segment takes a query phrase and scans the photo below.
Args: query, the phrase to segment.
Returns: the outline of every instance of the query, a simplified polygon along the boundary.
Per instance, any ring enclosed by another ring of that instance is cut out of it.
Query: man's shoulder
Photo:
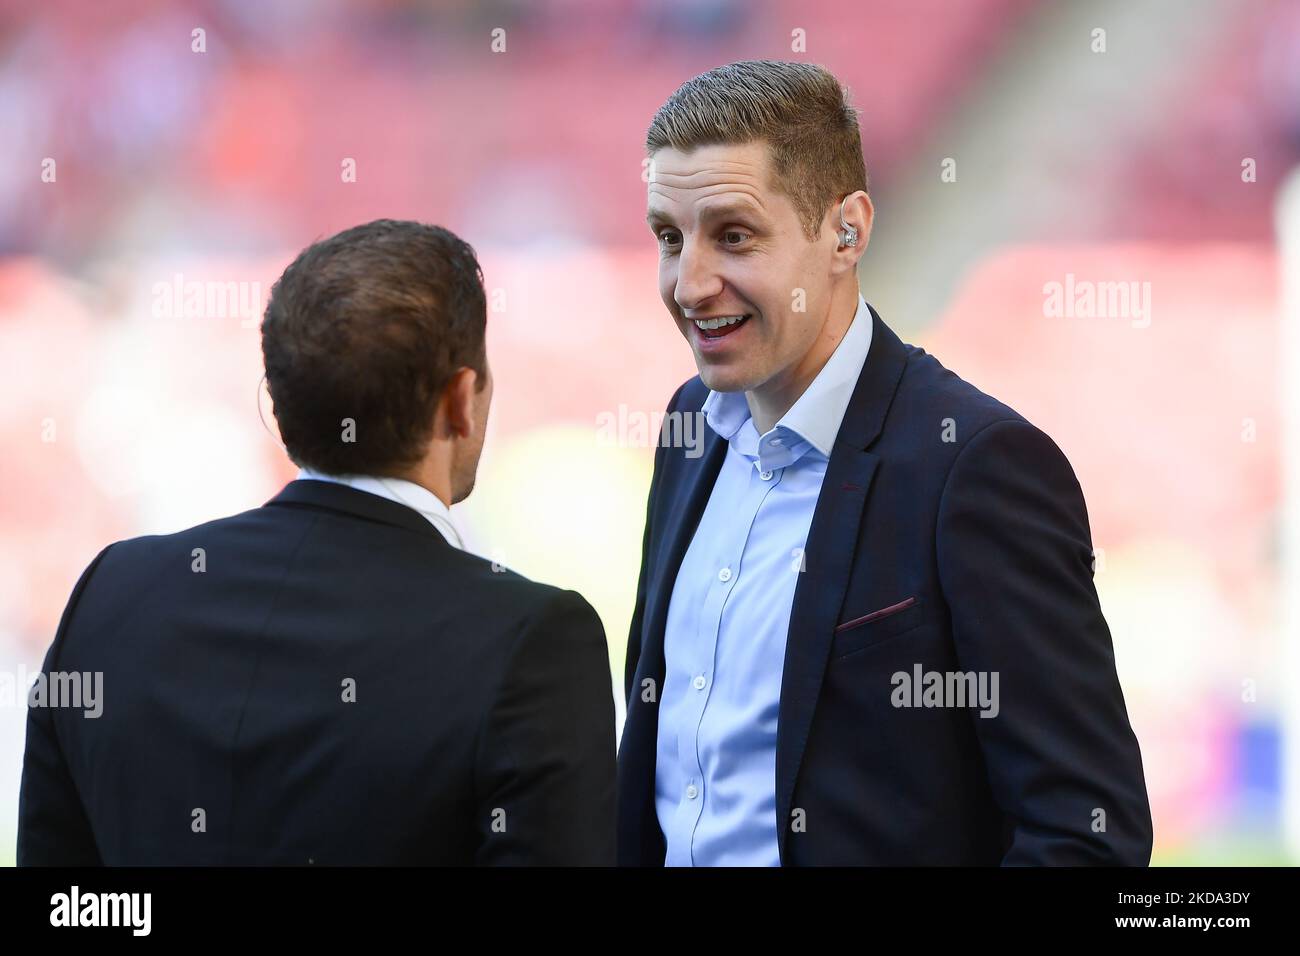
[[[105,547],[97,560],[97,566],[101,575],[110,570],[117,572],[133,569],[146,569],[157,561],[170,559],[181,553],[189,553],[192,560],[197,561],[197,567],[203,567],[209,545],[218,540],[223,540],[238,528],[256,520],[263,509],[259,508],[206,521],[190,527],[171,532],[138,535],[116,541]]]
[[[919,347],[908,345],[907,363],[882,434],[882,444],[916,464],[918,471],[949,477],[960,460],[994,475],[1011,461],[1023,467],[1030,462],[1041,474],[1054,476],[1077,490],[1078,483],[1067,457],[1051,436],[1009,405],[985,392],[942,365],[939,360]]]
[[[94,560],[94,582],[119,588],[135,581],[146,587],[160,582],[168,570],[220,575],[234,564],[242,564],[244,573],[261,564],[286,569],[320,513],[265,505],[166,534],[141,535],[112,543]],[[590,607],[579,594],[531,579],[499,562],[447,544],[434,532],[425,537],[402,529],[357,519],[355,528],[391,531],[384,539],[402,545],[387,551],[371,549],[357,556],[357,564],[338,565],[339,574],[355,578],[363,561],[368,570],[390,574],[408,572],[414,580],[435,575],[441,588],[413,587],[408,592],[414,603],[450,589],[466,603],[478,602],[497,611],[526,617],[550,610],[556,602],[568,608],[576,602]],[[339,541],[339,547],[358,545],[355,531]],[[349,516],[331,515],[336,519],[349,523]]]
[[[1028,424],[1025,418],[1014,408],[977,387],[943,365],[935,356],[918,346],[907,345],[907,359],[891,411],[907,418],[919,417],[944,422],[949,419],[958,432],[968,437],[996,422],[1011,421]]]

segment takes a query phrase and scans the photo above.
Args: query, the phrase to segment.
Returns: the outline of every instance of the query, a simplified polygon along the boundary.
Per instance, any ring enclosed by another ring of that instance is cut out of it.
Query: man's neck
[[[450,507],[452,498],[450,470],[446,463],[439,460],[435,460],[436,456],[430,455],[414,466],[393,476],[416,484],[431,492],[445,505]]]
[[[854,281],[847,289],[848,294],[834,299],[814,344],[800,361],[784,375],[770,380],[759,388],[745,393],[746,399],[755,428],[759,436],[765,434],[783,417],[808,388],[834,353],[852,323],[857,311],[860,294],[858,283]]]

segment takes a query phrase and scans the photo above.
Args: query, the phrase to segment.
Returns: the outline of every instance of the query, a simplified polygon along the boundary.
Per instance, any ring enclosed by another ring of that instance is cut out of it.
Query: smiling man
[[[895,335],[861,296],[856,274],[873,218],[856,114],[833,75],[810,64],[750,60],[721,67],[686,82],[658,112],[649,129],[648,223],[659,244],[659,291],[693,353],[700,374],[677,389],[668,412],[705,415],[703,455],[665,444],[657,449],[625,675],[628,708],[619,755],[618,856],[623,865],[1024,864],[1147,864],[1153,840],[1139,747],[1128,721],[1108,631],[1093,584],[1090,532],[1082,493],[1067,459],[1044,433]]]

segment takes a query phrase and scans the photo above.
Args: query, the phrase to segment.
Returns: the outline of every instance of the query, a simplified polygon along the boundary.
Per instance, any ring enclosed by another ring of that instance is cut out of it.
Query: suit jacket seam
[[[74,613],[90,583],[92,576],[108,553],[118,542],[114,542],[103,548],[83,573],[73,591],[51,648],[48,668],[42,669],[45,674],[58,671],[58,660],[71,627]],[[62,738],[59,724],[52,711],[49,723],[50,732],[78,801],[100,864],[104,863],[103,854],[96,839],[87,808],[87,803],[81,787],[71,770],[68,759],[68,747]]]
[[[286,581],[295,564],[302,547],[320,520],[320,515],[314,515],[312,521],[304,530],[285,564],[264,618],[255,638],[256,656],[243,699],[240,705],[239,713],[230,746],[230,761],[231,789],[229,801],[227,825],[230,835],[226,855],[227,863],[231,862],[238,843],[235,831],[235,799],[236,753],[245,715],[258,678],[265,651],[265,635],[278,606],[279,599],[284,592]]]
[[[553,604],[558,604],[570,590],[556,588],[556,593],[550,596],[531,614],[525,615],[505,656],[500,675],[488,699],[488,704],[479,723],[474,748],[474,810],[476,817],[480,810],[480,802],[486,795],[481,784],[482,750],[486,734],[486,729],[494,714],[502,691],[505,687],[511,671],[511,667],[527,632],[545,618]],[[521,764],[509,742],[503,735],[500,741],[500,745],[515,770]],[[483,845],[479,842],[474,849],[475,858]]]
[[[1001,418],[985,424],[969,438],[955,456],[949,467],[937,500],[936,523],[936,536],[935,543],[937,556],[939,548],[938,537],[941,523],[939,519],[942,515],[953,477],[960,463],[969,450],[978,443],[981,437],[997,426],[1007,424],[1020,424],[1036,430],[1034,426],[1024,420],[1015,418]]]
[[[58,658],[62,651],[66,637],[71,628],[73,614],[80,603],[82,596],[89,586],[92,576],[103,559],[116,544],[116,542],[103,548],[83,573],[71,596],[67,607],[51,648],[53,652],[50,658],[50,670],[57,670]]]

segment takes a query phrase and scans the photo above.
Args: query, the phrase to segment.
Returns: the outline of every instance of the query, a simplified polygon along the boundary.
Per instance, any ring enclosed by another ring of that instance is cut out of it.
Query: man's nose
[[[720,293],[722,289],[722,281],[711,258],[706,251],[688,246],[681,251],[679,258],[677,279],[674,292],[675,301],[681,310],[690,311],[697,310],[706,302]]]

